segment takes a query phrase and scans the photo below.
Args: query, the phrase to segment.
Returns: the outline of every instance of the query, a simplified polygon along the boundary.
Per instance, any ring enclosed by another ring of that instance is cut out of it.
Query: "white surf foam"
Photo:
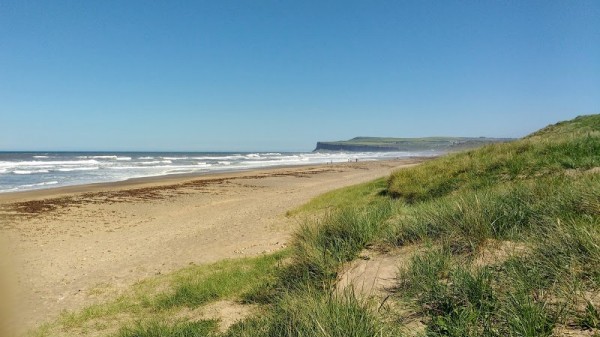
[[[96,166],[94,167],[84,167],[66,168],[60,168],[56,170],[62,172],[83,171],[88,171],[97,170],[100,168]]]
[[[97,155],[95,156],[77,156],[77,158],[84,159],[115,159],[119,158],[115,155]]]
[[[40,170],[14,170],[13,173],[15,174],[22,175],[26,175],[40,173],[49,173],[49,171],[47,170],[44,169]]]
[[[0,177],[6,177],[2,181],[0,192],[7,192],[17,190],[43,188],[47,185],[62,186],[87,183],[116,181],[125,180],[133,178],[197,172],[243,170],[243,169],[289,165],[313,164],[335,162],[360,161],[426,155],[433,155],[437,153],[346,153],[342,152],[320,153],[282,153],[278,152],[258,153],[205,153],[192,154],[184,153],[168,153],[151,155],[147,154],[131,155],[124,153],[89,154],[81,153],[73,155],[58,154],[30,155],[28,160],[22,156],[12,161],[0,160]],[[54,174],[61,179],[50,176]],[[23,188],[23,184],[31,185]],[[97,171],[88,173],[84,171]],[[55,184],[53,179],[58,179]]]
[[[13,173],[15,174],[22,175],[26,175],[34,173],[32,172],[34,171],[20,170],[14,170]]]
[[[30,166],[46,166],[46,167],[62,165],[75,165],[96,164],[100,163],[97,160],[92,159],[88,160],[84,160],[62,161],[18,161],[12,162],[0,161],[0,168],[16,168]]]
[[[0,193],[9,192],[18,191],[19,188],[18,187],[14,187],[16,188],[4,189],[0,190]]]
[[[53,185],[58,184],[58,181],[51,181],[47,182],[44,182],[33,184],[20,185],[23,187],[35,187],[40,186]]]
[[[209,156],[193,157],[190,159],[203,160],[228,160],[245,159],[245,156],[244,156],[237,154],[233,154],[235,155],[219,156]]]

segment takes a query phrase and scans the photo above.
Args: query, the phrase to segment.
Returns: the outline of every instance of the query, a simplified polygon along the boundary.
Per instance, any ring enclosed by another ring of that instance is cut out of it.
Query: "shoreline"
[[[315,167],[340,166],[349,165],[358,163],[375,162],[425,161],[436,157],[427,157],[416,156],[412,157],[404,157],[396,159],[370,160],[365,160],[357,162],[343,162],[291,165],[282,165],[254,168],[187,173],[179,173],[153,176],[132,178],[116,181],[91,183],[34,189],[30,190],[5,192],[0,193],[0,204],[30,200],[38,200],[48,198],[62,197],[82,193],[91,193],[103,191],[107,189],[114,190],[133,188],[142,188],[147,186],[176,184],[203,178],[217,178],[233,176],[250,173],[268,173],[274,170],[299,168],[298,169]]]
[[[291,168],[299,168],[316,167],[328,164],[311,164],[307,165],[284,165],[275,167],[257,168],[203,172],[187,173],[178,173],[152,176],[132,178],[116,181],[102,182],[82,184],[43,188],[20,191],[15,191],[0,193],[0,203],[27,200],[35,200],[46,197],[55,197],[81,193],[90,193],[99,192],[107,189],[116,190],[134,188],[142,188],[151,185],[151,186],[176,184],[202,178],[213,178],[234,176],[245,173],[255,173],[268,172],[272,170]]]
[[[285,213],[325,192],[387,176],[395,170],[416,165],[428,159],[420,158],[297,166],[197,175],[151,177],[124,181],[29,191],[0,196],[0,238],[5,240],[15,277],[14,284],[19,284],[16,327],[31,329],[56,318],[64,311],[78,310],[119,295],[137,281],[183,268],[190,264],[206,264],[226,259],[260,255],[284,248],[300,220]]]

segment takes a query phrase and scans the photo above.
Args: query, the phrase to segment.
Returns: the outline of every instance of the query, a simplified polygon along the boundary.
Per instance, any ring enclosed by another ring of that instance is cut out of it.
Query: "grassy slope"
[[[595,297],[600,291],[600,115],[594,115],[556,124],[513,143],[490,145],[480,149],[439,158],[414,168],[398,171],[386,181],[380,180],[325,194],[292,214],[326,213],[321,218],[305,222],[297,232],[289,250],[290,262],[278,268],[280,257],[263,257],[267,262],[261,267],[252,267],[258,260],[231,262],[243,270],[255,270],[250,273],[234,273],[222,276],[200,273],[192,284],[223,284],[223,290],[207,293],[204,286],[178,286],[177,281],[160,294],[124,300],[129,305],[111,304],[124,309],[113,311],[133,316],[117,335],[126,336],[399,336],[406,317],[425,321],[428,336],[549,336],[563,328],[576,333],[600,328],[599,301]],[[414,257],[411,264],[399,273],[398,290],[389,301],[405,309],[392,317],[375,311],[369,303],[358,299],[351,293],[336,296],[332,289],[341,266],[355,258],[361,250],[373,243],[403,246],[424,243],[431,248]],[[224,297],[261,305],[260,313],[235,325],[222,335],[217,332],[213,321],[174,320],[170,317],[178,307],[194,307]],[[483,264],[474,263],[480,252],[492,243],[508,243],[524,247],[519,253]],[[73,325],[81,329],[81,322],[92,324],[86,311],[73,316]],[[67,315],[60,324],[52,329],[69,329]],[[236,282],[249,285],[237,290]]]
[[[388,180],[388,198],[380,193],[381,183],[375,182],[327,194],[307,205],[307,209],[323,209],[329,204],[336,208],[347,198],[356,198],[336,214],[330,215],[315,224],[303,226],[296,236],[292,254],[294,262],[280,278],[281,283],[274,293],[271,314],[259,322],[250,320],[238,325],[229,335],[266,336],[374,336],[373,328],[381,335],[398,335],[404,319],[417,317],[427,324],[425,333],[430,336],[548,336],[562,329],[575,333],[599,327],[598,301],[594,300],[600,286],[600,180],[597,168],[600,164],[600,116],[588,116],[552,126],[519,141],[507,144],[494,144],[481,149],[442,158],[411,169],[398,171]],[[331,290],[340,266],[356,257],[361,249],[377,241],[399,246],[427,242],[432,248],[414,257],[411,265],[400,273],[398,289],[393,301],[406,309],[403,314],[392,318],[374,314],[367,303],[357,303],[353,296],[336,297]],[[491,244],[508,243],[524,248],[518,254],[481,264],[472,263],[483,249]],[[347,327],[343,332],[338,331],[339,325]]]
[[[510,143],[488,145],[481,149],[447,156],[438,160],[427,163],[413,170],[401,170],[391,176],[389,182],[389,192],[397,197],[401,197],[409,201],[421,201],[439,197],[460,190],[477,190],[497,185],[504,182],[521,181],[530,179],[556,175],[568,169],[584,170],[599,166],[600,141],[600,122],[597,116],[578,118],[570,122],[559,123],[539,131],[521,140]]]
[[[514,143],[493,145],[477,150],[450,156],[426,163],[415,169],[397,172],[389,178],[389,192],[406,202],[403,218],[394,225],[394,232],[386,238],[397,245],[433,240],[441,247],[414,258],[412,265],[401,274],[399,302],[412,304],[416,313],[426,321],[428,335],[435,336],[548,336],[562,329],[577,333],[600,328],[599,302],[600,273],[600,115],[582,117],[548,127]],[[504,261],[491,262],[485,266],[473,265],[471,259],[490,241],[513,241],[527,248],[527,253],[517,254]]]

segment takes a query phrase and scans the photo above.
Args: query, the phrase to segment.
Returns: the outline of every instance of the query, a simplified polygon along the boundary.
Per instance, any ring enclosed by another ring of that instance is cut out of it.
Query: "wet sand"
[[[161,273],[167,273],[191,264],[211,263],[222,259],[256,255],[277,250],[285,246],[299,220],[285,216],[286,212],[327,191],[385,176],[396,169],[417,164],[422,159],[408,159],[271,169],[200,176],[184,176],[143,179],[118,183],[88,185],[0,195],[0,248],[8,249],[16,296],[17,325],[22,328],[31,328],[56,317],[64,310],[76,310],[115,295],[136,281]]]

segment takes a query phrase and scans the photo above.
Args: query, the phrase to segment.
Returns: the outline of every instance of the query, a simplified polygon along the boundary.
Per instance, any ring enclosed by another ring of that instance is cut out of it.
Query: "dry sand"
[[[420,162],[416,159],[284,168],[204,176],[145,179],[120,183],[93,185],[0,195],[0,245],[8,249],[15,282],[18,286],[15,311],[19,313],[18,324],[21,328],[31,328],[56,317],[64,310],[76,310],[111,296],[137,281],[159,273],[166,273],[191,264],[211,263],[222,259],[255,255],[280,249],[285,246],[298,220],[284,216],[286,212],[329,190],[362,182],[387,175],[395,169]]]

